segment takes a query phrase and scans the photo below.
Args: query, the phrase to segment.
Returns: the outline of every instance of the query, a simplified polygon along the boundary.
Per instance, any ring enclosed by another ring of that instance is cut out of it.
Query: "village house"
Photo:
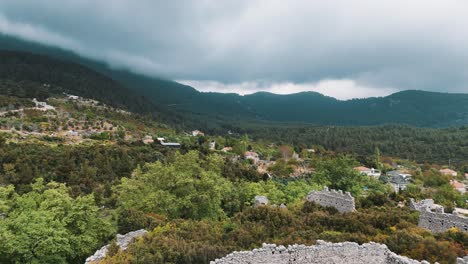
[[[438,171],[443,175],[446,175],[454,177],[456,177],[458,173],[455,171],[448,168],[444,168],[446,169],[442,169]]]
[[[175,148],[180,148],[181,146],[181,144],[180,143],[170,142],[160,142],[161,145],[166,147]]]
[[[38,108],[42,108],[46,106],[47,104],[48,103],[39,101],[35,98],[32,98],[34,99],[32,100],[36,107]]]
[[[181,144],[179,143],[171,142],[167,142],[166,144],[165,139],[166,138],[160,137],[157,138],[157,139],[159,143],[163,146],[173,148],[180,148],[181,146]]]
[[[216,142],[215,141],[211,141],[209,144],[209,149],[211,150],[215,150],[216,144]]]
[[[148,135],[146,135],[142,140],[143,143],[146,144],[152,144],[154,141],[152,136]]]
[[[192,136],[204,136],[205,134],[201,131],[197,130],[193,130],[195,131],[192,131]]]
[[[399,193],[398,192],[406,189],[407,185],[411,183],[412,181],[412,175],[400,170],[395,170],[387,172],[388,181],[391,183],[394,188],[395,192]]]
[[[246,151],[244,154],[244,159],[248,160],[252,160],[254,164],[256,164],[260,161],[258,153],[251,151]]]
[[[55,110],[55,107],[54,107],[50,105],[46,103],[48,102],[39,101],[35,98],[32,99],[34,100],[32,100],[35,105],[36,108],[42,110],[42,111],[51,110]]]
[[[221,149],[221,151],[227,153],[225,152],[229,152],[233,150],[233,148],[231,147],[225,147]]]
[[[73,95],[67,95],[69,100],[78,100],[79,98],[79,96]]]
[[[466,191],[466,185],[463,183],[456,180],[450,180],[450,183],[453,188],[462,194],[464,194]]]
[[[381,171],[373,168],[369,168],[362,166],[358,166],[353,169],[359,172],[364,175],[368,175],[366,176],[377,178],[381,176]]]

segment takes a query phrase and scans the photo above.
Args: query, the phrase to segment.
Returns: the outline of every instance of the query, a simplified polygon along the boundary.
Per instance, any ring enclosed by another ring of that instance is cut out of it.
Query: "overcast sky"
[[[0,32],[72,50],[82,55],[102,60],[111,65],[150,75],[161,76],[189,84],[202,91],[234,92],[246,94],[261,90],[279,93],[288,93],[311,90],[342,99],[386,95],[399,90],[414,89],[448,92],[468,92],[468,0],[386,0],[316,0],[198,0],[188,1],[120,0],[0,0]]]

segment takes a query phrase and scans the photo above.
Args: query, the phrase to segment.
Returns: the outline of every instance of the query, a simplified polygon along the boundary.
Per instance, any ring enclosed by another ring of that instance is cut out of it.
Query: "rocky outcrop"
[[[128,246],[134,239],[142,236],[146,234],[147,232],[146,230],[142,229],[141,230],[133,231],[123,235],[119,234],[118,233],[116,239],[116,243],[120,248],[122,251],[126,250]],[[85,264],[89,264],[94,263],[105,258],[107,254],[109,245],[104,246],[95,252],[95,254],[87,258]]]
[[[311,202],[314,202],[322,206],[334,207],[335,208],[342,213],[355,211],[355,201],[353,196],[348,192],[343,193],[341,190],[336,191],[332,189],[330,190],[326,187],[321,191],[312,191],[307,195],[306,199]]]
[[[269,203],[269,201],[267,197],[265,196],[255,196],[254,201],[254,207],[262,206],[270,204]]]
[[[354,242],[334,243],[330,243],[318,240],[316,246],[293,245],[288,247],[280,246],[273,244],[264,244],[262,248],[241,252],[234,252],[223,258],[209,262],[212,264],[290,264],[294,263],[301,264],[324,264],[335,263],[358,264],[366,263],[379,264],[410,264],[429,263],[425,261],[420,262],[406,257],[397,255],[389,250],[386,245],[379,244],[373,242],[360,245]]]

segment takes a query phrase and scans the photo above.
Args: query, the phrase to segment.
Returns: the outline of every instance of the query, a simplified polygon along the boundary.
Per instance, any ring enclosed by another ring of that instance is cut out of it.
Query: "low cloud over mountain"
[[[464,50],[468,43],[468,1],[375,1],[367,0],[345,1],[259,1],[133,1],[117,0],[85,1],[79,0],[61,1],[55,0],[33,1],[2,0],[0,4],[0,33],[11,35],[72,50],[82,55],[104,61],[112,65],[148,75],[180,80],[204,91],[236,92],[244,94],[260,90],[282,93],[311,90],[344,99],[388,94],[397,90],[416,89],[452,92],[468,92],[468,53]]]

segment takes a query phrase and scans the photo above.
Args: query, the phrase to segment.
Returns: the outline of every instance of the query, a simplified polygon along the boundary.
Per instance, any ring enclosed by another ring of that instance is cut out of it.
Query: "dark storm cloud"
[[[216,1],[202,0],[192,1],[64,0],[0,0],[0,31],[24,38],[67,48],[87,56],[104,60],[113,66],[126,68],[151,75],[164,76],[198,86],[202,90],[238,91],[244,93],[259,90],[283,91],[318,90],[328,94],[344,98],[383,94],[402,89],[421,89],[439,91],[468,92],[468,54],[465,50],[468,43],[468,1],[405,1],[401,0],[385,1],[365,0],[357,1],[304,1],[256,0]]]

